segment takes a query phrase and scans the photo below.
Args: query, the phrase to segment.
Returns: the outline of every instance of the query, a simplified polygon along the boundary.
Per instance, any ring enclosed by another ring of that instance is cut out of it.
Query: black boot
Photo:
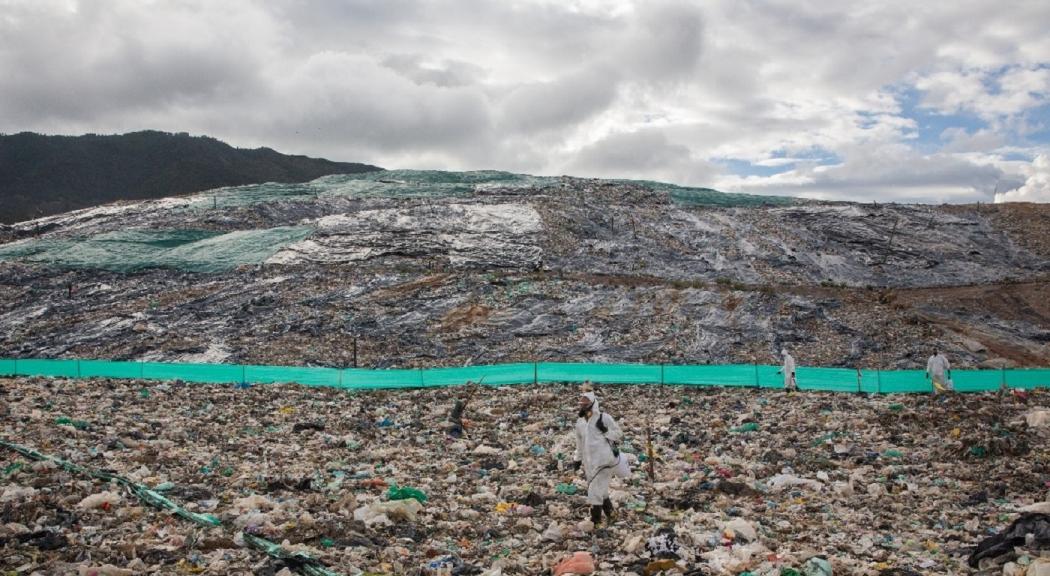
[[[602,511],[602,506],[598,505],[592,505],[590,508],[590,512],[591,520],[595,527],[596,527],[600,524]]]
[[[602,509],[605,514],[607,522],[611,524],[615,519],[615,510],[611,501],[608,497],[603,500]]]

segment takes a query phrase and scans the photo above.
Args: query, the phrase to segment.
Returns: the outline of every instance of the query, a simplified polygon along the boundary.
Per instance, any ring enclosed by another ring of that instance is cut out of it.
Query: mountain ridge
[[[332,161],[299,155],[282,154],[268,147],[250,149],[236,148],[213,137],[145,130],[118,135],[87,134],[78,136],[45,135],[29,132],[0,136],[0,223],[12,223],[123,200],[140,200],[180,195],[222,187],[270,182],[303,182],[332,174],[378,171],[383,169],[368,164]]]

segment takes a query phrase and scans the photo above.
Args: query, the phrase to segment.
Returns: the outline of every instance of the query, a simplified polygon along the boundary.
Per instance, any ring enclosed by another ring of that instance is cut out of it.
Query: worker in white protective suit
[[[613,521],[615,513],[609,494],[610,481],[616,472],[619,454],[614,445],[623,437],[621,429],[612,416],[602,412],[596,395],[592,392],[585,392],[580,397],[578,416],[576,427],[576,452],[574,466],[575,470],[583,469],[588,483],[587,496],[592,522],[596,526],[600,523],[603,510],[609,523]]]
[[[935,349],[934,354],[928,360],[926,370],[926,380],[932,380],[934,395],[940,391],[951,390],[951,386],[947,383],[951,378],[950,365],[946,357],[940,351]]]
[[[783,373],[784,379],[784,389],[788,391],[795,391],[798,389],[796,375],[796,366],[794,358],[789,353],[786,349],[782,349],[781,352],[783,364],[781,370],[777,371],[777,375]]]

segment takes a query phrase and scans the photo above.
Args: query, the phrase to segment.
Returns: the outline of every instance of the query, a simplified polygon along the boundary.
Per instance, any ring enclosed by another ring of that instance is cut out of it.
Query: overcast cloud
[[[494,169],[537,174],[649,179],[742,192],[867,201],[969,202],[978,201],[1050,201],[1050,2],[990,0],[943,3],[709,0],[703,2],[579,0],[492,1],[472,0],[171,0],[0,0],[0,132],[113,133],[149,129],[207,134],[241,147],[269,146],[281,151],[398,168],[463,170]]]

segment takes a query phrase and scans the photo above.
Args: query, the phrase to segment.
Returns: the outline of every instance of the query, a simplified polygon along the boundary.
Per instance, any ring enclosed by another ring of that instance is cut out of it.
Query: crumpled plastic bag
[[[561,561],[552,570],[553,576],[560,576],[568,574],[583,575],[595,573],[595,564],[593,558],[590,553],[582,551],[574,552],[572,556]]]
[[[1044,409],[1036,409],[1026,414],[1025,418],[1028,426],[1034,428],[1040,428],[1050,426],[1050,410]]]
[[[1006,529],[981,541],[967,560],[970,567],[977,568],[984,557],[993,559],[1012,552],[1014,547],[1026,544],[1026,535],[1031,534],[1035,537],[1030,545],[1042,548],[1050,548],[1050,515],[1038,513],[1025,513],[1018,518]]]
[[[86,497],[77,504],[77,508],[83,510],[112,507],[122,503],[122,496],[118,493],[107,491],[103,492]]]
[[[797,486],[810,490],[820,492],[824,486],[821,482],[815,480],[803,478],[790,474],[779,474],[772,477],[768,483],[772,492],[778,493],[787,488]]]

